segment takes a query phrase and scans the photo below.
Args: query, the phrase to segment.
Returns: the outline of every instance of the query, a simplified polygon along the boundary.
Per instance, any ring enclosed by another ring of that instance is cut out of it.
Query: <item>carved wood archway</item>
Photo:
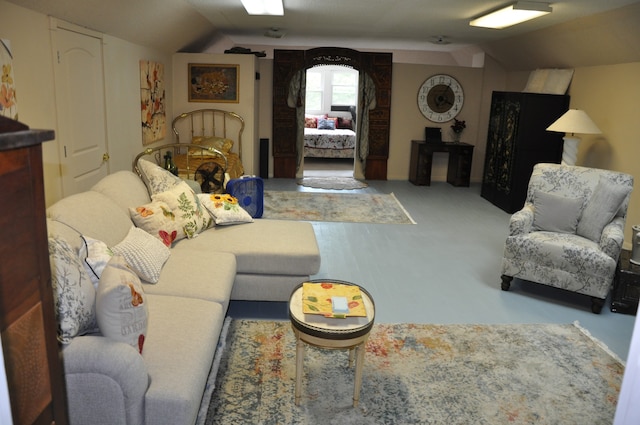
[[[297,161],[296,132],[296,109],[288,106],[287,101],[290,82],[292,77],[297,71],[319,65],[345,65],[370,75],[376,86],[376,108],[369,111],[369,153],[366,161],[365,178],[371,180],[386,180],[389,149],[391,93],[392,53],[380,53],[360,52],[352,49],[323,47],[307,50],[274,50],[273,85],[273,121],[272,125],[273,139],[274,178],[295,178]]]

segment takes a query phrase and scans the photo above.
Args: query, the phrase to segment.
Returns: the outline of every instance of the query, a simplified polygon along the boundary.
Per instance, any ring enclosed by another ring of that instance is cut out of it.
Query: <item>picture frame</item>
[[[235,64],[214,64],[188,63],[188,102],[239,103],[239,65]]]

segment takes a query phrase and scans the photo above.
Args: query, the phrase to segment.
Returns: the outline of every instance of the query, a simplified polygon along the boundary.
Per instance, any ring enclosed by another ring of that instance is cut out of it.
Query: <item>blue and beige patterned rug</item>
[[[287,191],[264,191],[264,211],[263,218],[289,220],[339,222],[395,224],[416,224],[393,193],[389,194],[373,194],[327,193]]]
[[[376,324],[367,343],[360,404],[357,408],[352,407],[353,369],[348,368],[348,352],[340,350],[328,350],[306,347],[301,406],[294,405],[295,369],[295,342],[289,322],[233,320],[230,326],[205,424],[475,424],[497,425],[502,424],[612,424],[624,368],[620,361],[575,325],[534,324],[526,325],[448,325]]]

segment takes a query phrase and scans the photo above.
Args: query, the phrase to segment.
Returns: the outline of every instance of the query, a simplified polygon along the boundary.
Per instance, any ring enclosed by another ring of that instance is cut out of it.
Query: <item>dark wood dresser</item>
[[[0,215],[0,228],[4,232],[0,242],[0,327],[3,353],[13,421],[14,425],[33,424],[67,424],[66,396],[59,348],[56,336],[56,325],[49,258],[45,212],[42,154],[42,142],[53,139],[55,132],[48,130],[30,130],[22,124],[0,116],[0,184],[2,196],[3,211]]]

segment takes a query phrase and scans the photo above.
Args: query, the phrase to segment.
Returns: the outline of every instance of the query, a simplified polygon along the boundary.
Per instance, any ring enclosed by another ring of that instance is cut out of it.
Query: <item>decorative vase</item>
[[[452,138],[454,143],[460,143],[462,131],[458,132],[454,131],[452,131]]]

